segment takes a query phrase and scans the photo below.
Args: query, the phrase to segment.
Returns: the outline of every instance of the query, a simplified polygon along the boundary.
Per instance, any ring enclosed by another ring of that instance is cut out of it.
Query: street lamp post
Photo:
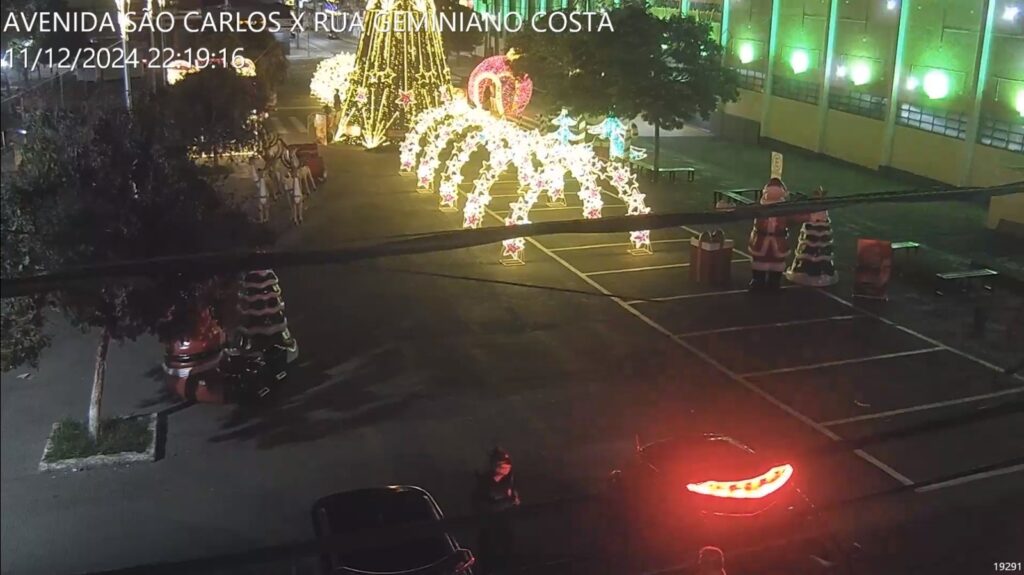
[[[127,54],[127,26],[129,6],[130,0],[114,0],[118,10],[121,38],[122,50],[124,54]],[[127,63],[126,61],[122,68],[123,69],[124,91],[126,107],[129,112],[132,110],[131,93],[131,84],[130,75]]]

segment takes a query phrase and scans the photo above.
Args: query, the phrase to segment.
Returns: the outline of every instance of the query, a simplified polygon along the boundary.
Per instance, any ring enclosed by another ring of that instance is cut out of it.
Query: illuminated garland
[[[310,84],[311,95],[325,105],[333,105],[334,95],[336,90],[343,95],[348,92],[350,76],[355,67],[355,55],[351,53],[340,53],[332,57],[321,61],[313,75]]]
[[[343,121],[339,123],[337,138],[342,140],[358,126],[358,143],[369,149],[385,143],[390,130],[406,131],[412,124],[414,118],[424,111],[444,104],[443,96],[451,82],[451,75],[447,64],[440,31],[437,26],[411,27],[410,22],[435,22],[436,12],[433,0],[370,0],[365,11],[364,26],[357,50],[356,67],[351,76],[348,90],[343,99],[342,114]]]
[[[439,189],[441,209],[456,209],[463,178],[462,172],[474,152],[482,147],[489,153],[467,196],[463,211],[465,228],[475,228],[482,225],[486,210],[492,199],[490,189],[511,164],[518,172],[519,198],[511,203],[505,226],[530,224],[529,212],[545,192],[551,202],[564,201],[565,175],[569,175],[579,183],[583,216],[588,219],[601,218],[603,205],[601,181],[607,181],[627,207],[627,215],[639,215],[651,212],[628,163],[602,161],[589,145],[564,143],[560,132],[545,136],[523,129],[478,108],[471,108],[462,100],[457,100],[424,112],[417,120],[401,147],[401,170],[406,173],[416,166],[417,187],[429,189],[442,163],[441,154],[454,141],[453,151],[445,161]],[[525,238],[514,238],[503,241],[503,263],[521,263],[525,247]],[[650,231],[640,230],[629,234],[635,252],[651,253]]]

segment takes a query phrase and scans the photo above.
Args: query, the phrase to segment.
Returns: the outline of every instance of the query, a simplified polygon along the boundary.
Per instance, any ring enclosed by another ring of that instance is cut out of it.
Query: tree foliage
[[[167,135],[172,131],[157,106],[137,106],[131,116],[122,110],[101,109],[84,114],[62,113],[39,114],[31,119],[23,163],[18,171],[5,175],[0,190],[4,215],[0,245],[5,278],[92,264],[236,248],[270,240],[244,214],[226,204],[180,145]],[[115,340],[135,337],[146,332],[174,336],[163,331],[170,310],[188,308],[191,301],[208,288],[212,279],[171,276],[66,289],[47,300],[5,300],[3,307],[3,369],[34,362],[48,342],[43,331],[46,306],[57,309],[76,326],[103,328]]]
[[[471,52],[483,42],[484,36],[483,31],[471,30],[462,30],[457,27],[443,27],[442,32],[443,41],[446,52],[450,53],[454,52],[458,53]],[[455,22],[460,22],[459,17],[464,22],[468,22],[474,11],[455,0],[438,0],[435,5],[438,16],[451,19]]]
[[[539,87],[550,94],[552,105],[569,108],[576,113],[602,115],[612,112],[623,118],[641,117],[659,129],[675,129],[696,117],[708,118],[720,103],[738,99],[735,73],[722,65],[722,48],[711,36],[709,25],[692,18],[676,15],[666,19],[656,17],[641,3],[628,3],[609,12],[613,30],[602,30],[594,33],[553,35],[528,32],[514,36],[513,45],[525,55],[520,62]]]
[[[168,127],[171,138],[200,152],[217,157],[229,152],[235,152],[252,146],[255,134],[259,127],[260,115],[253,112],[263,111],[267,104],[267,94],[260,89],[260,85],[254,78],[241,76],[231,69],[222,67],[211,67],[187,75],[157,97],[164,117],[160,120]]]

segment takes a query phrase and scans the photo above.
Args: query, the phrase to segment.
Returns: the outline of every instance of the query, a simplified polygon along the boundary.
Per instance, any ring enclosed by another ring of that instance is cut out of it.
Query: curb
[[[46,461],[46,456],[52,451],[52,436],[60,423],[54,423],[51,428],[51,433],[47,440],[38,468],[39,472],[45,472],[92,469],[96,468],[156,461],[158,414],[154,413],[142,417],[148,417],[150,421],[148,427],[151,434],[151,441],[144,452],[127,452],[97,455],[81,458],[76,458],[53,461]]]

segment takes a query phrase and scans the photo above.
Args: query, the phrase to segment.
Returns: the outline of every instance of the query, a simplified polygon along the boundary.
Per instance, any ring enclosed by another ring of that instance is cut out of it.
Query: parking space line
[[[612,270],[603,270],[583,273],[587,276],[605,275],[625,273],[665,269],[688,267],[691,265],[689,261],[685,263],[660,265],[656,266],[649,266],[633,268],[628,268]],[[733,260],[733,263],[742,262],[746,260]]]
[[[553,252],[572,251],[591,249],[614,247],[628,247],[633,245],[627,242],[620,243],[610,243],[575,246],[570,246],[555,248],[549,248],[549,250]],[[685,239],[673,239],[655,240],[651,241],[651,244],[690,242],[689,238]]]
[[[747,325],[706,330],[677,334],[678,336],[683,338],[722,333],[753,330],[802,325],[833,321],[848,320],[866,316],[848,315],[839,315],[834,316],[765,324]]]
[[[660,297],[643,300],[633,300],[624,302],[629,305],[634,305],[642,303],[665,302],[688,299],[726,295],[743,294],[749,293],[749,289],[737,289],[731,290],[704,292]],[[795,285],[790,285],[780,286],[780,289],[798,289],[805,286]]]
[[[859,422],[868,421],[951,406],[970,403],[1024,392],[1024,386],[1021,386],[995,392],[924,404],[880,412],[845,418],[823,422],[822,425],[830,427]]]
[[[533,238],[527,237],[527,241],[595,289],[607,296],[626,311],[707,363],[738,384],[757,395],[799,421],[834,441],[841,440],[840,436],[831,431],[728,368],[707,354],[683,339],[676,336],[659,324],[620,298],[615,296],[600,284],[583,273]],[[905,486],[912,485],[914,481],[861,449],[857,449],[852,452]],[[488,209],[492,217],[503,220],[499,215]]]
[[[925,493],[939,490],[993,477],[1024,471],[1024,464],[1017,464],[1002,468],[990,470],[969,475],[920,487],[913,490],[917,493]]]
[[[941,347],[931,347],[922,349],[856,358],[811,364],[797,366],[742,374],[743,377],[757,377],[776,374],[810,370],[835,366],[852,364],[885,359],[942,351],[945,350]]]
[[[891,327],[895,328],[935,346],[960,356],[964,358],[998,372],[1003,372],[1003,368],[969,353],[950,346],[917,331],[877,314],[856,305],[852,302],[823,289],[816,289],[814,291],[862,314],[882,322]],[[689,232],[699,236],[699,231],[687,226],[679,226]],[[1016,373],[1010,377],[1024,382],[1024,373]],[[734,253],[750,258],[750,254],[738,249],[734,249]]]

